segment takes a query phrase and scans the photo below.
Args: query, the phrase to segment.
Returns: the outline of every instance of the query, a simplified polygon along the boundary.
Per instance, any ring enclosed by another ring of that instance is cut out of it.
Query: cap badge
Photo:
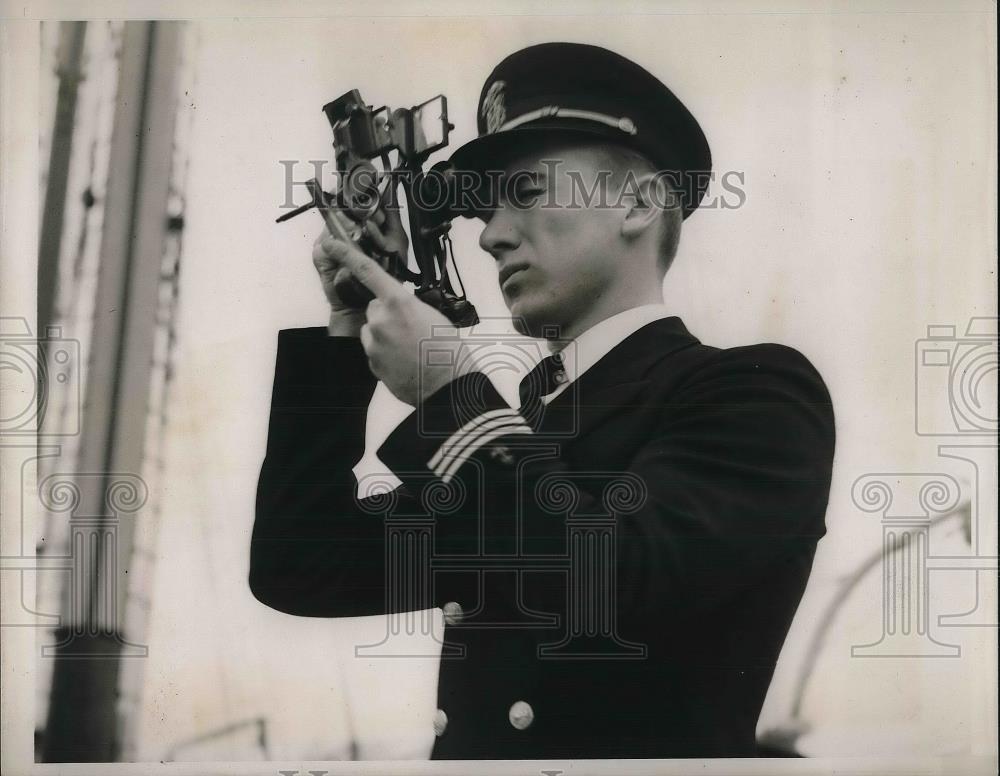
[[[504,93],[505,81],[499,80],[491,84],[484,97],[481,112],[486,124],[487,134],[492,134],[498,131],[506,120],[506,111],[504,103]]]

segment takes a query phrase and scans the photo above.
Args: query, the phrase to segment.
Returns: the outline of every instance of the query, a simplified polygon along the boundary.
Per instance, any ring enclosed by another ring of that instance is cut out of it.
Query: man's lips
[[[499,282],[501,289],[512,276],[521,271],[527,269],[529,265],[522,263],[505,266],[505,267],[499,271]]]

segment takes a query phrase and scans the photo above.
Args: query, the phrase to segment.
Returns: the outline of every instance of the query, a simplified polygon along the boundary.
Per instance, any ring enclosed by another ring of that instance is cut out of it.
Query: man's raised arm
[[[325,229],[313,246],[313,260],[332,311],[327,327],[284,330],[279,335],[266,452],[258,483],[255,521],[251,543],[249,581],[252,593],[262,602],[283,612],[307,616],[344,616],[375,613],[383,609],[383,520],[359,510],[353,468],[363,454],[367,411],[376,383],[358,336],[365,321],[364,312],[346,307],[337,296],[335,285],[344,268],[323,246],[332,239]]]

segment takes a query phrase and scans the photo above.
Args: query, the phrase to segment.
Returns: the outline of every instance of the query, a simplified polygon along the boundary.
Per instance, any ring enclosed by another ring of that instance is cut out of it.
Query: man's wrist
[[[481,366],[476,356],[476,352],[463,343],[457,346],[449,366],[439,367],[424,365],[424,370],[421,380],[419,401],[423,402],[455,380],[473,372],[482,371]]]
[[[335,337],[349,337],[360,338],[360,332],[366,321],[364,311],[349,309],[339,310],[333,309],[331,312],[327,329],[328,336]]]

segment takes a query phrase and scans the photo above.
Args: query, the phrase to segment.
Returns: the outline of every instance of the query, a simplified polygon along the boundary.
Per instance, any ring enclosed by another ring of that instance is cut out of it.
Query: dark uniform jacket
[[[358,339],[327,337],[324,328],[280,332],[266,457],[260,476],[251,552],[250,587],[259,601],[284,612],[304,616],[341,617],[442,607],[445,617],[433,758],[500,759],[738,757],[755,755],[755,727],[781,647],[810,573],[817,542],[823,536],[835,440],[830,397],[819,374],[799,352],[770,343],[724,350],[703,345],[674,317],[647,324],[615,347],[550,403],[536,432],[524,426],[483,373],[466,374],[433,395],[391,434],[378,456],[404,484],[390,495],[359,500],[352,468],[364,451],[366,409],[375,386]]]

